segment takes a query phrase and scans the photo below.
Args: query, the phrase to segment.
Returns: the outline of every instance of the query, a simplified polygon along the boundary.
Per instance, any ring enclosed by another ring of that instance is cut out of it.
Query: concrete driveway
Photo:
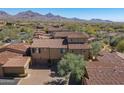
[[[0,85],[14,85],[18,84],[19,80],[20,79],[8,78],[4,78],[0,79]]]
[[[19,81],[18,85],[42,85],[46,83],[47,82],[52,80],[52,77],[50,76],[51,72],[49,69],[28,69],[28,73],[29,73],[27,77],[23,78]]]

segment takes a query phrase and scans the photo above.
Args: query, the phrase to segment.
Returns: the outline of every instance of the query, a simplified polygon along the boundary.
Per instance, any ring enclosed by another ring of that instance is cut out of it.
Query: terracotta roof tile
[[[63,44],[63,40],[65,39],[34,39],[32,44],[31,47],[37,47],[50,48],[66,48],[67,46]]]
[[[92,84],[90,85],[97,84],[101,84],[99,85],[106,84],[124,84],[124,59],[123,59],[120,57],[115,54],[117,53],[104,53],[103,56],[99,56],[98,59],[98,61],[88,62],[86,68],[87,66],[87,70],[89,77],[88,81],[87,79],[87,84]]]
[[[19,50],[25,52],[30,45],[25,43],[17,43],[15,44],[11,44],[6,47],[6,48],[11,49]]]
[[[55,32],[54,37],[62,37],[75,38],[88,38],[89,37],[86,33],[78,32]]]
[[[5,63],[9,60],[7,59],[12,58],[16,56],[21,56],[21,54],[18,54],[13,52],[7,51],[3,51],[5,52],[1,52],[0,55],[0,65],[6,64]]]
[[[30,57],[16,56],[17,57],[9,58],[8,61],[1,67],[25,67],[30,61],[31,60]]]
[[[23,56],[21,55],[25,54],[26,50],[27,49],[29,45],[27,44],[22,43],[18,43],[16,44],[11,44],[1,48],[0,51],[1,49],[0,56],[0,65],[6,64],[5,63],[9,60],[7,59],[12,58],[16,56]]]

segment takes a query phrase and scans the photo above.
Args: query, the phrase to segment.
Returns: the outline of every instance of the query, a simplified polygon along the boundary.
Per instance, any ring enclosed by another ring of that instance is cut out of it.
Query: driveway
[[[51,72],[49,69],[28,69],[28,73],[29,73],[27,77],[23,78],[19,81],[18,85],[42,85],[46,83],[47,82],[52,80],[52,77],[50,76]]]
[[[19,79],[9,78],[1,78],[0,81],[0,85],[16,85],[19,81]]]

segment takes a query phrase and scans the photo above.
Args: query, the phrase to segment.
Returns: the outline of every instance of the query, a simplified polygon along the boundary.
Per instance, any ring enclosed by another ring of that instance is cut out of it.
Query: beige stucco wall
[[[48,49],[43,50],[45,49],[41,50],[41,52],[39,53],[35,52],[37,53],[32,53],[32,61],[35,62],[43,62],[41,60],[55,59],[60,59],[67,51],[67,49],[65,49],[66,52],[65,53],[61,53],[60,49],[52,49],[46,48]],[[86,59],[90,58],[89,57],[90,50],[74,49],[69,49],[69,51],[68,52],[77,54],[84,55],[85,60]]]
[[[3,68],[4,74],[25,74],[25,70],[24,67],[5,67]]]
[[[0,77],[3,77],[3,71],[1,65],[0,68]]]
[[[50,59],[59,59],[66,53],[61,53],[61,49],[50,49]],[[64,50],[67,52],[67,49]]]
[[[76,49],[70,49],[69,52],[72,53],[83,55],[85,59],[88,59],[89,58],[90,50],[86,50]]]
[[[3,68],[3,73],[6,74],[26,74],[29,67],[29,64],[28,64],[24,67],[3,67],[2,70]]]
[[[48,59],[49,57],[49,49],[43,49],[42,48],[41,53],[36,53],[38,52],[32,53],[32,58],[33,60],[42,59]]]
[[[56,48],[51,49],[47,48],[48,49],[43,50],[45,49],[41,50],[41,53],[32,53],[32,59],[35,60],[48,59],[58,59],[62,57],[64,53],[61,53],[60,49],[54,49]],[[67,51],[67,49],[64,50]]]
[[[31,62],[31,60],[24,68],[25,73],[28,73],[29,65]]]

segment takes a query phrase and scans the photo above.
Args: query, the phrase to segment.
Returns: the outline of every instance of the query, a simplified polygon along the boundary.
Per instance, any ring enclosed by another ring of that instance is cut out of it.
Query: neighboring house
[[[44,28],[44,26],[43,25],[40,25],[36,26],[36,29],[39,30],[43,30]]]
[[[7,21],[6,24],[8,26],[14,26],[15,28],[16,24],[15,22]]]
[[[36,39],[48,39],[53,37],[49,34],[46,34],[45,31],[36,31],[34,34],[33,38]]]
[[[57,39],[58,38],[62,38],[63,39],[67,38],[68,42],[71,43],[76,43],[74,44],[82,43],[86,43],[87,42],[89,37],[86,33],[80,32],[55,32],[53,35],[53,37]]]
[[[62,23],[49,23],[48,26],[50,27],[59,28],[64,26],[64,24]]]
[[[28,71],[29,66],[29,62],[31,61],[30,57],[16,56],[17,57],[10,58],[2,67],[3,72],[4,76],[16,76],[21,75],[19,76],[23,75],[24,76],[28,74],[27,69]]]
[[[2,20],[0,20],[0,27],[5,26],[6,25],[6,21]]]
[[[50,34],[53,34],[55,32],[68,32],[69,30],[65,28],[61,27],[56,28],[54,27],[49,26],[48,25],[47,30],[46,32]]]
[[[26,56],[28,52],[27,50],[29,46],[28,44],[21,43],[17,43],[15,44],[10,44],[5,46],[1,48],[0,49],[0,77],[3,77],[7,75],[7,74],[10,75],[10,74],[12,75],[19,74],[17,75],[22,74],[26,74],[26,70],[28,67],[30,60],[31,62],[30,57],[28,57]]]

